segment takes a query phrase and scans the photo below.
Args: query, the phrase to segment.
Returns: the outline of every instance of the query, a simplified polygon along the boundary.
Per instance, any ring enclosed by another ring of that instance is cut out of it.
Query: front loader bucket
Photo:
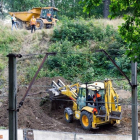
[[[59,87],[64,87],[66,85],[59,79],[57,83],[57,85],[61,86]]]
[[[53,93],[49,95],[53,96],[57,96],[60,95],[60,92],[54,88],[50,89],[47,91],[50,93]]]
[[[53,80],[51,86],[54,88],[59,89],[61,87],[54,81]]]

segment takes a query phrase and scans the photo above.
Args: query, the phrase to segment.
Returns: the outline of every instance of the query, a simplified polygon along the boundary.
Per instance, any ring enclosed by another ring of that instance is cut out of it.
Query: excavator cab
[[[57,19],[57,10],[52,8],[48,9],[42,9],[41,11],[40,18],[45,19],[47,19],[48,22],[51,22],[52,21],[52,17],[53,18]]]
[[[85,105],[86,107],[86,88],[79,88],[79,91],[77,100],[78,110],[81,110]]]

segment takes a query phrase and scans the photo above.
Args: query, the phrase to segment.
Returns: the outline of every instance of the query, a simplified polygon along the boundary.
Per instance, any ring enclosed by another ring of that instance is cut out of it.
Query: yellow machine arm
[[[61,93],[62,94],[67,96],[74,101],[76,101],[78,95],[77,94],[79,91],[79,83],[77,83],[73,85],[68,85],[61,87],[58,89]]]
[[[79,83],[77,83],[73,85],[67,85],[62,87],[58,89],[61,93],[62,94],[68,96],[73,102],[73,110],[77,110],[77,105],[76,101],[78,96],[79,88],[80,87]]]
[[[110,119],[108,118],[113,116],[111,116],[113,113],[114,117],[115,115],[120,117],[119,115],[121,115],[121,107],[118,103],[118,95],[113,88],[111,80],[106,80],[105,83],[105,106],[107,111],[107,115],[108,117],[106,118]]]

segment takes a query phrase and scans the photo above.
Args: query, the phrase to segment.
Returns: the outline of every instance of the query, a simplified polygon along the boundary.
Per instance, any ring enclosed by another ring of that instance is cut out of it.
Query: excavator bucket
[[[62,94],[63,93],[61,92],[66,90],[66,85],[59,79],[57,82],[53,81],[52,80],[51,86],[52,88],[48,90],[48,95],[49,93],[51,103],[50,108],[50,110],[54,110],[60,108],[61,108],[67,105],[72,104],[72,102],[66,101],[70,99],[66,96]],[[63,103],[62,101],[63,99]]]
[[[55,80],[54,82],[53,80],[51,85],[52,87],[53,88],[49,89],[50,93],[51,91],[53,95],[56,96],[60,95],[60,93],[59,89],[62,87],[64,87],[65,89],[65,84],[59,79],[56,84]],[[63,89],[64,88],[62,88],[62,89]]]
[[[52,88],[59,89],[61,87],[54,81],[52,81],[52,85],[51,83]]]
[[[59,87],[64,87],[66,85],[59,79],[57,83],[57,85],[61,86]]]
[[[57,86],[57,83],[54,81],[53,80],[51,86],[52,88],[48,90],[50,95],[52,96],[50,97],[55,96],[56,96],[60,95],[60,91],[58,89],[60,88],[58,84]]]

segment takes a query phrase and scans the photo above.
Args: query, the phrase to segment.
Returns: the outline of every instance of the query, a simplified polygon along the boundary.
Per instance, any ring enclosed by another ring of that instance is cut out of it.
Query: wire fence
[[[58,107],[58,109],[54,111],[54,110],[50,111],[50,106],[52,101],[47,90],[52,88],[51,84],[53,80],[56,81],[60,79],[67,85],[75,84],[73,83],[78,82],[82,84],[84,82],[78,79],[72,82],[69,80],[67,80],[60,75],[60,73],[56,73],[55,75],[50,75],[51,71],[47,64],[47,58],[41,70],[37,76],[31,88],[26,97],[23,105],[20,109],[19,114],[18,112],[19,118],[19,126],[29,128],[47,130],[58,131],[58,130],[70,132],[78,132],[85,133],[85,132],[80,125],[80,121],[74,120],[74,123],[71,125],[66,124],[63,120],[64,120],[64,110],[67,105],[71,107],[73,102],[75,102],[70,99],[62,98],[54,98],[54,101],[59,102]],[[108,128],[104,131],[106,127],[101,127],[99,131],[90,131],[87,133],[100,133],[104,134],[107,132],[109,135],[111,129],[115,129],[112,134],[116,134],[116,130],[118,134],[123,130],[127,134],[131,134],[131,120],[132,116],[131,109],[132,111],[132,106],[137,105],[140,111],[140,106],[139,102],[136,104],[132,104],[131,97],[131,89],[126,79],[121,76],[114,78],[115,74],[109,77],[112,81],[114,89],[120,95],[117,105],[121,104],[122,110],[122,121],[120,126],[117,126],[117,129],[112,127]],[[17,106],[20,101],[26,92],[29,86],[30,81],[32,80],[45,54],[43,53],[41,54],[36,54],[22,55],[22,58],[17,58],[17,84],[18,82],[17,89]],[[1,101],[4,105],[8,96],[8,73],[5,77],[5,80],[1,79],[0,80],[1,91],[0,96]],[[100,81],[104,83],[104,77],[97,75],[96,82]],[[116,104],[113,102],[107,102],[99,102],[101,103]],[[5,70],[0,73],[4,73],[8,72],[8,65],[6,70]],[[58,54],[61,55],[70,55],[75,53],[68,54],[62,53]],[[80,55],[85,55],[88,57],[89,54],[80,53]],[[56,66],[55,70],[58,71],[59,66]],[[88,103],[93,103],[93,101],[88,101]],[[94,76],[91,82],[94,82]],[[69,71],[73,70],[72,66]],[[53,57],[58,58],[55,56],[48,56]],[[74,68],[77,65],[73,65]],[[78,52],[74,54],[79,54]],[[65,63],[63,59],[63,64]],[[77,75],[79,73],[76,71]],[[91,66],[90,64],[87,66]],[[97,55],[97,53],[94,54]],[[105,70],[108,71],[108,69]]]
[[[17,61],[17,77],[18,87],[28,87],[28,84],[33,77],[43,57],[46,53],[40,53],[38,54],[32,54],[22,55],[22,58],[18,58]],[[116,90],[122,90],[124,89],[130,91],[130,86],[125,83],[127,83],[125,79],[123,78],[112,78],[111,80],[113,81],[113,85]],[[8,75],[7,73],[7,78],[5,79],[5,83],[3,84],[1,83],[0,85],[3,85],[2,92],[3,93],[8,91]],[[41,84],[43,85],[33,85],[33,87],[39,88],[47,88],[45,89],[51,88],[51,84],[47,85]],[[57,54],[65,55],[78,54],[82,55],[86,55],[87,56],[91,54],[84,53],[80,53],[74,52],[72,53],[59,53]],[[42,77],[40,76],[49,76],[46,73],[48,72],[45,70],[42,71],[43,74],[38,76],[37,79],[40,78]],[[119,81],[124,83],[126,84],[123,84],[119,85]],[[104,79],[99,79],[99,81],[104,81]],[[96,52],[92,54],[95,55],[99,52]],[[55,75],[55,77],[59,76],[61,75]],[[47,69],[46,65],[44,69]],[[114,50],[116,49],[112,49],[110,50]],[[3,79],[0,80],[1,81],[3,81]],[[77,81],[81,83],[83,82]],[[3,57],[1,58],[6,58],[4,57]],[[24,66],[24,70],[23,68]],[[35,68],[32,68],[33,67]]]

